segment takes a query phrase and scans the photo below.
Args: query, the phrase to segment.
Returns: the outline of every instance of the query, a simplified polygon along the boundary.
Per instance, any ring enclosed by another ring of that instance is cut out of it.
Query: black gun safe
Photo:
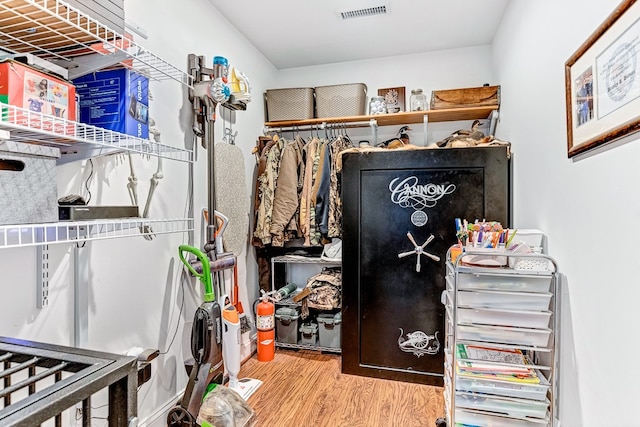
[[[343,156],[342,189],[343,211],[343,286],[342,373],[435,385],[443,385],[444,355],[444,308],[440,296],[445,287],[445,259],[448,248],[456,242],[454,218],[500,221],[504,228],[510,226],[510,149],[507,145],[477,148],[425,149],[420,150],[348,153]],[[436,261],[423,253],[418,260],[414,245],[408,237],[409,232],[419,247],[433,234],[433,239],[422,250],[441,259]]]

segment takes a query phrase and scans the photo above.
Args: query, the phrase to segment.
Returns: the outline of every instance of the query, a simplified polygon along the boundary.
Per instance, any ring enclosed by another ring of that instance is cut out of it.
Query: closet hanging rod
[[[288,126],[281,127],[273,126],[266,126],[262,129],[264,133],[271,132],[279,132],[302,131],[320,130],[334,128],[340,129],[341,128],[360,128],[364,127],[377,126],[377,123],[375,119],[357,122],[323,122],[318,124],[312,125]]]

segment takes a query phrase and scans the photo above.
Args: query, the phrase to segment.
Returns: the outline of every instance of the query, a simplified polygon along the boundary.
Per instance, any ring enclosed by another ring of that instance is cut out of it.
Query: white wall
[[[183,339],[189,339],[189,323],[202,298],[201,285],[191,279],[181,280],[182,265],[177,256],[177,247],[185,242],[201,248],[200,219],[196,219],[195,241],[186,234],[158,235],[151,242],[138,237],[114,240],[89,242],[81,251],[83,268],[90,280],[82,284],[88,291],[88,339],[80,345],[92,349],[121,353],[134,346],[169,351],[153,362],[152,380],[139,390],[139,415],[143,421],[154,415],[158,408],[175,401],[187,381],[183,365]],[[247,186],[247,192],[251,194],[255,161],[250,151],[262,130],[263,116],[262,92],[275,84],[276,69],[206,0],[185,0],[178,2],[163,2],[162,7],[152,7],[144,0],[126,0],[126,17],[148,31],[149,40],[136,39],[142,45],[162,58],[182,69],[186,69],[187,54],[204,55],[210,63],[214,55],[222,55],[250,77],[255,100],[246,112],[237,112],[233,129],[238,132],[236,143],[244,152]],[[7,249],[2,251],[0,262],[2,293],[0,300],[0,335],[73,346],[73,266],[70,244],[51,245],[50,306],[41,310],[36,308],[36,252],[34,248]],[[190,105],[184,87],[173,81],[151,82],[153,98],[149,113],[157,122],[163,143],[184,148],[193,147]],[[183,218],[187,217],[189,169],[186,163],[163,160],[164,176],[156,192],[150,211],[151,218]],[[94,160],[95,173],[91,181],[92,204],[130,204],[126,186],[129,168],[125,157],[112,156]],[[75,193],[87,195],[83,188],[90,169],[88,162],[75,162],[58,168],[58,189],[60,195]],[[248,247],[239,258],[239,279],[245,308],[257,294],[257,273],[252,249]],[[206,153],[198,144],[195,177],[194,206],[198,214],[207,204]],[[148,192],[149,180],[156,169],[156,158],[148,160],[134,154],[134,163],[139,182],[138,192],[143,207]],[[216,140],[220,141],[224,129],[220,118],[216,124]],[[105,417],[104,408],[92,411],[95,417]],[[106,421],[94,420],[96,425],[106,425]],[[155,425],[164,425],[160,418]]]
[[[490,45],[457,49],[374,59],[279,70],[275,87],[306,87],[350,83],[366,83],[369,97],[378,95],[378,89],[405,86],[406,107],[408,107],[411,89],[421,88],[429,100],[433,90],[481,86],[486,83],[495,84],[492,70]],[[439,141],[453,130],[470,127],[468,123],[429,123],[428,143]],[[411,126],[411,142],[417,145],[424,145],[423,125],[417,124]],[[399,127],[379,127],[379,142],[394,137]],[[348,133],[356,143],[360,138],[371,140],[371,131],[360,129],[349,130]]]
[[[636,329],[640,319],[637,303],[639,295],[635,249],[628,244],[635,234],[634,228],[640,217],[640,200],[637,189],[640,176],[637,161],[640,155],[640,142],[632,141],[576,161],[567,159],[564,89],[564,63],[618,4],[618,0],[563,1],[541,0],[535,1],[512,1],[493,45],[493,56],[497,81],[502,85],[501,121],[498,126],[498,136],[513,143],[514,157],[515,226],[538,228],[546,231],[550,255],[556,258],[564,278],[562,285],[562,316],[561,415],[563,426],[638,426],[637,412],[639,372],[634,366],[633,354],[638,347]]]
[[[188,54],[223,55],[250,76],[255,100],[248,111],[237,114],[238,145],[244,150],[248,184],[251,188],[254,161],[249,152],[262,128],[262,93],[269,88],[364,82],[372,95],[381,87],[406,86],[408,97],[412,88],[420,87],[428,94],[435,89],[496,84],[502,85],[502,105],[498,136],[514,143],[514,210],[516,227],[540,228],[548,234],[549,253],[557,259],[563,274],[562,385],[562,421],[565,426],[637,425],[635,383],[640,380],[640,374],[629,367],[636,347],[634,327],[640,320],[636,305],[635,251],[626,244],[633,235],[633,224],[640,216],[636,185],[640,177],[636,163],[640,147],[635,141],[574,162],[567,159],[564,101],[564,62],[619,2],[615,0],[551,2],[513,0],[493,46],[276,71],[206,0],[164,2],[162,8],[151,8],[143,0],[126,0],[127,17],[147,30],[150,38],[140,44],[182,68]],[[188,242],[200,247],[200,221],[196,221],[195,242],[184,235],[157,236],[149,243],[141,237],[88,243],[82,250],[90,274],[88,348],[119,352],[134,346],[168,349],[176,324],[179,332],[167,355],[154,361],[152,380],[141,389],[139,407],[143,420],[178,394],[186,382],[182,366],[182,334],[201,298],[200,286],[188,280],[181,284],[177,245]],[[0,262],[3,290],[0,314],[0,335],[71,345],[73,341],[73,301],[71,248],[67,245],[52,246],[50,306],[42,311],[35,308],[36,261],[34,248],[3,250]],[[190,107],[183,88],[172,82],[152,83],[153,101],[150,114],[157,119],[164,143],[191,148]],[[165,174],[151,209],[151,217],[183,217],[187,203],[188,168],[180,163],[164,161]],[[94,198],[102,203],[128,203],[126,188],[129,167],[117,158],[95,161],[96,173],[91,185]],[[86,162],[59,167],[59,194],[79,193],[90,171]],[[206,205],[206,153],[198,146],[194,205],[197,211]],[[251,248],[240,257],[240,283],[246,283],[255,296],[256,271]],[[148,180],[156,169],[155,160],[136,159],[140,195],[146,196]],[[452,129],[430,125],[430,142]],[[422,141],[421,126],[415,126],[411,138]],[[216,131],[221,136],[222,124],[219,119]],[[186,303],[179,317],[183,293]]]

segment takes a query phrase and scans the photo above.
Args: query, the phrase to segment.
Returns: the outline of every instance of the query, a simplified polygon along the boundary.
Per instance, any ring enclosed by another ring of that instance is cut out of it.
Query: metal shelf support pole
[[[423,136],[424,144],[422,145],[427,146],[428,144],[428,125],[429,119],[427,114],[426,113],[423,117],[423,130],[424,134]]]
[[[41,309],[47,307],[49,303],[48,295],[49,291],[49,245],[41,245],[37,247],[38,270],[37,270],[38,278],[37,276],[36,304],[37,308]]]
[[[499,111],[497,110],[493,110],[495,111],[492,111],[489,117],[490,123],[489,134],[495,136],[495,132],[497,125],[497,124],[499,117]]]
[[[369,126],[371,127],[372,133],[372,138],[373,144],[371,145],[376,146],[378,143],[378,127],[377,120],[373,119],[372,118],[369,122]]]
[[[85,347],[88,342],[88,319],[89,299],[88,295],[89,277],[88,261],[82,252],[83,247],[76,244],[73,249],[73,262],[74,266],[73,271],[74,303],[74,347]]]

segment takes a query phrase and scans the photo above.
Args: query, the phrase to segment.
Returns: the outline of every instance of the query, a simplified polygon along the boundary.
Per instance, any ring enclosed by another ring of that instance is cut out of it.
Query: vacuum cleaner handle
[[[179,256],[184,265],[187,267],[191,274],[199,279],[203,284],[205,290],[204,299],[205,302],[211,302],[215,301],[215,295],[213,289],[209,265],[210,265],[210,261],[206,254],[194,247],[187,245],[179,245]],[[202,274],[199,274],[188,261],[184,258],[184,252],[189,252],[193,254],[198,258],[202,265]]]

